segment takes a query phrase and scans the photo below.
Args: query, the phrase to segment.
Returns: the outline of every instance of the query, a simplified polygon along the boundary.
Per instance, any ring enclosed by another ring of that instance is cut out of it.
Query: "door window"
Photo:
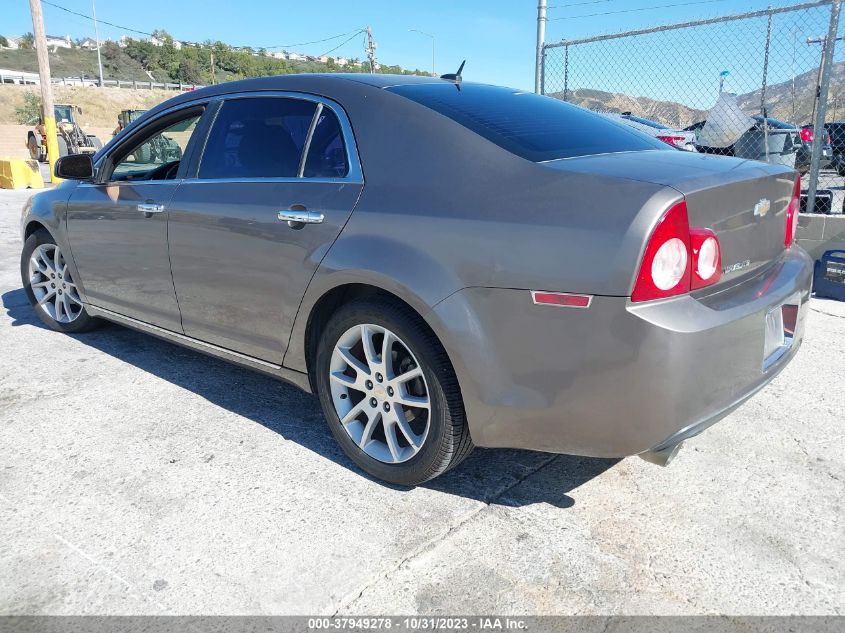
[[[119,151],[121,157],[115,162],[111,177],[106,179],[113,181],[145,181],[175,179],[179,165],[202,113],[194,110],[190,115],[147,137],[142,141],[131,146],[124,151]]]
[[[310,178],[344,178],[348,173],[348,165],[346,149],[340,124],[337,117],[331,109],[324,107],[321,112],[312,137],[303,175]]]
[[[198,175],[199,179],[248,178],[297,178],[304,144],[316,109],[316,104],[309,101],[286,98],[263,97],[226,100],[219,112],[205,147]]]

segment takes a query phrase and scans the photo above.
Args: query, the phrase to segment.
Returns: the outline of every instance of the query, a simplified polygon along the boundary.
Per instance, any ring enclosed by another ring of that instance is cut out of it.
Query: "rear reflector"
[[[796,178],[793,190],[793,194],[790,202],[787,208],[784,241],[784,247],[789,248],[795,240],[798,224],[798,217],[801,199],[801,182],[799,174]]]
[[[592,295],[586,295],[548,292],[531,291],[532,297],[535,304],[577,308],[589,308],[592,300]]]

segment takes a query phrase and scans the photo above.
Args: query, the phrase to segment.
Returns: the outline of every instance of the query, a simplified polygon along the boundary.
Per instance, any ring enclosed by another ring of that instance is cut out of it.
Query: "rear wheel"
[[[31,159],[40,162],[44,162],[44,157],[42,152],[41,145],[37,141],[34,135],[29,135],[27,144],[29,152]]]
[[[40,319],[53,330],[69,333],[81,332],[92,329],[99,324],[98,320],[88,315],[80,298],[76,284],[69,270],[65,257],[47,230],[37,230],[25,240],[21,258],[21,275],[24,288],[30,302]]]
[[[465,418],[463,404],[454,371],[439,341],[415,313],[398,302],[368,298],[345,305],[329,320],[320,339],[315,366],[317,391],[332,433],[348,456],[361,468],[375,477],[400,485],[416,485],[437,476],[461,462],[473,448]]]

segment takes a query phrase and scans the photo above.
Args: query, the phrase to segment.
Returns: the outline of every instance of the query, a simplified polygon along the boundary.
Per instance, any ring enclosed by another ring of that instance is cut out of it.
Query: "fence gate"
[[[839,28],[840,0],[819,1],[619,33],[543,44],[541,83],[544,94],[615,116],[625,113],[626,124],[641,125],[634,117],[643,117],[672,129],[655,134],[672,138],[671,132],[689,128],[700,151],[749,158],[793,166],[802,173],[802,187],[807,193],[807,208],[823,212],[842,213],[845,200],[845,156],[833,155],[823,123],[845,118],[845,62],[836,51],[836,40],[843,38]],[[845,150],[845,125],[833,141],[833,149]]]

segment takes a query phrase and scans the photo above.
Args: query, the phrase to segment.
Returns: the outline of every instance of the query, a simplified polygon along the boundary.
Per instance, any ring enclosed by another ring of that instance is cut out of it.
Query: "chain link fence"
[[[803,207],[823,213],[842,213],[845,202],[845,126],[832,123],[845,118],[845,58],[836,51],[836,41],[842,37],[839,26],[840,0],[825,0],[633,31],[545,44],[543,48],[541,85],[543,94],[587,107],[683,149],[758,160],[791,166],[802,173]]]

